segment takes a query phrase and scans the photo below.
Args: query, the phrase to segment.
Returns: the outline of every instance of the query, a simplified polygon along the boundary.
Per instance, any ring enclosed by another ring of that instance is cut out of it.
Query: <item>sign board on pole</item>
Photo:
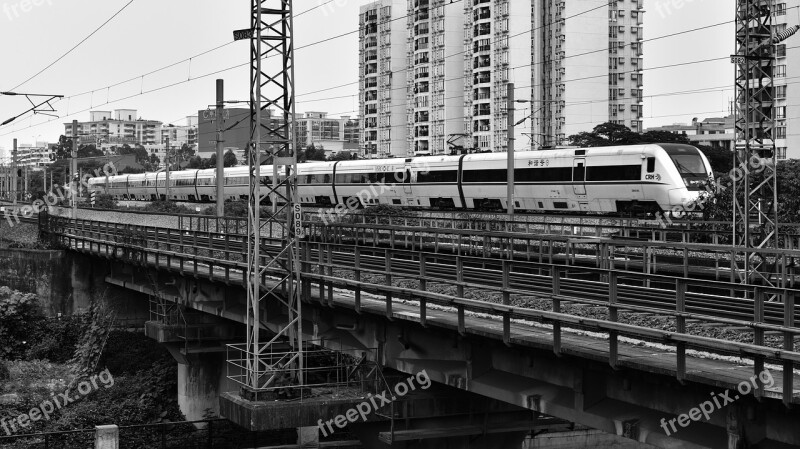
[[[243,29],[241,30],[235,30],[233,31],[234,41],[242,40],[247,39],[252,39],[254,33],[252,29]]]
[[[304,231],[302,225],[302,210],[300,204],[293,204],[294,226],[294,231],[295,237],[299,239],[304,237]]]

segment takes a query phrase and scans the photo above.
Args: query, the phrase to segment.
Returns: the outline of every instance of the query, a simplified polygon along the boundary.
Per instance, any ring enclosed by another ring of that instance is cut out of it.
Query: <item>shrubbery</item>
[[[27,342],[31,342],[36,327],[43,318],[42,311],[35,294],[27,294],[5,287],[0,287],[0,359],[17,359],[22,357],[25,353]]]

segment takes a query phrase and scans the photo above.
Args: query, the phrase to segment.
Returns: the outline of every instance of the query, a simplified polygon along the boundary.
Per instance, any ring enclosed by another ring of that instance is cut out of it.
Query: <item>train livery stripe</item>
[[[199,193],[197,189],[197,185],[198,177],[200,170],[198,170],[195,172],[194,181],[194,188],[196,196],[195,197],[196,201],[200,201],[200,197]]]
[[[458,173],[457,182],[458,190],[462,208],[466,209],[467,205],[464,194],[463,189],[462,181],[463,167],[463,162],[466,155],[462,155],[459,159],[458,166]]]
[[[338,196],[336,190],[336,171],[337,165],[342,161],[336,161],[333,166],[331,182],[332,189],[334,197],[334,205],[339,204],[338,200]]]

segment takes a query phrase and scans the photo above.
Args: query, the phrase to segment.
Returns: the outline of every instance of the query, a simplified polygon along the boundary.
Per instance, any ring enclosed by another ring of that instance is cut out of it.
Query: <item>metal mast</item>
[[[280,380],[291,376],[292,382],[303,384],[303,349],[301,327],[302,317],[299,279],[300,275],[299,250],[295,233],[300,223],[293,223],[295,206],[299,206],[296,187],[297,160],[295,138],[291,129],[294,122],[295,110],[293,27],[292,0],[252,0],[251,26],[254,36],[251,41],[251,135],[248,161],[250,170],[248,219],[247,288],[248,311],[247,318],[246,387],[257,393],[273,386]],[[268,300],[281,302],[288,312],[288,322],[275,336],[267,339],[260,332]],[[269,358],[270,345],[287,338],[292,349],[290,355],[277,361]],[[266,251],[262,246],[262,238],[283,237],[283,248],[276,253]],[[272,173],[261,174],[261,162],[273,165]],[[271,212],[261,207],[268,198],[272,201]],[[272,183],[266,182],[268,176]]]
[[[777,189],[774,109],[775,89],[773,84],[776,36],[773,15],[772,0],[737,0],[736,23],[736,55],[732,56],[732,61],[736,66],[735,85],[736,89],[735,114],[736,142],[733,177],[734,195],[734,244],[746,248],[778,247]],[[764,259],[747,252],[744,261],[738,262],[742,281],[748,283],[756,282],[771,285],[770,276],[771,270]]]

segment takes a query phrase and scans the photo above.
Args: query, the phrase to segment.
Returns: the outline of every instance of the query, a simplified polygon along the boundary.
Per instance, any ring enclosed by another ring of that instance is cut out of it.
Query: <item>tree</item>
[[[184,143],[181,148],[176,150],[177,161],[188,161],[195,156],[195,150],[193,146],[189,146],[188,144]]]
[[[72,143],[72,139],[67,138],[63,135],[61,135],[57,143],[54,147],[53,151],[55,159],[58,160],[66,159],[71,157]]]
[[[230,150],[224,154],[223,159],[223,166],[226,167],[233,167],[239,164],[235,154]],[[216,158],[214,158],[215,160],[215,165],[216,163]]]
[[[668,143],[691,144],[689,138],[684,134],[673,133],[668,131],[648,131],[640,135],[640,143]]]
[[[714,148],[710,146],[702,145],[696,145],[708,159],[714,172],[729,173],[733,166],[733,154],[727,149]]]
[[[629,145],[641,142],[641,135],[632,131],[626,126],[609,122],[605,122],[595,127],[592,132],[582,132],[568,137],[571,145],[583,147],[611,146],[612,145]]]
[[[102,150],[96,148],[95,144],[90,144],[88,145],[82,145],[78,147],[77,156],[80,158],[96,157],[105,156]]]
[[[574,135],[569,136],[569,144],[573,146],[577,146],[582,148],[604,146],[608,145],[608,142],[602,137],[594,133],[590,132],[581,132]]]
[[[329,158],[330,161],[337,161],[350,160],[354,158],[352,153],[348,151],[339,151],[339,152]]]
[[[317,148],[314,144],[310,144],[305,150],[301,150],[298,154],[298,162],[315,161],[326,161],[326,156],[324,148],[321,146]]]
[[[198,156],[194,156],[189,159],[187,167],[191,169],[199,169],[204,168],[204,161],[205,161],[202,157]]]

